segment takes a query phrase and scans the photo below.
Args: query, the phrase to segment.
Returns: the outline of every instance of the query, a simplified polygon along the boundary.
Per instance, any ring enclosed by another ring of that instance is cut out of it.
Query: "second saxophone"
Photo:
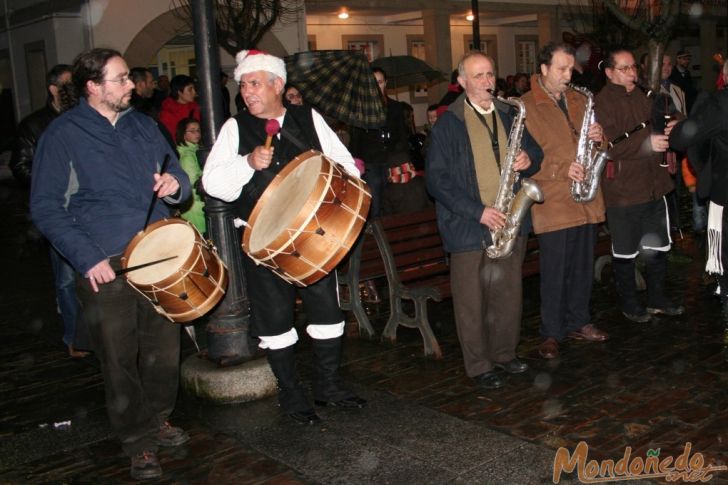
[[[576,162],[582,166],[584,170],[584,180],[581,182],[572,181],[571,188],[571,197],[577,202],[583,203],[591,201],[595,198],[602,172],[607,160],[607,152],[603,150],[599,150],[596,143],[588,138],[588,133],[589,127],[594,121],[594,102],[593,95],[588,89],[572,84],[568,85],[575,91],[587,98],[587,103],[585,109],[579,138],[577,148]]]

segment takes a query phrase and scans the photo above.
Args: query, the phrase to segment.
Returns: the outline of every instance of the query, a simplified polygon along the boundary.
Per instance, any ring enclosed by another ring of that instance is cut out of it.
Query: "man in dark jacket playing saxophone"
[[[525,372],[527,365],[516,357],[515,350],[519,340],[522,305],[521,270],[530,223],[528,219],[523,223],[510,256],[500,259],[491,259],[484,250],[492,244],[490,231],[502,228],[507,216],[493,206],[498,191],[501,174],[501,164],[508,149],[507,142],[515,114],[511,107],[495,100],[490,91],[496,87],[495,63],[491,58],[479,52],[473,52],[465,55],[458,65],[458,80],[465,91],[438,120],[432,132],[432,139],[426,162],[427,186],[437,205],[438,224],[446,250],[451,254],[451,281],[456,323],[467,375],[482,389],[494,389],[503,386],[502,378],[494,371],[496,367],[511,373]],[[521,142],[523,148],[515,158],[512,169],[528,175],[537,171],[542,157],[542,151],[525,130]]]

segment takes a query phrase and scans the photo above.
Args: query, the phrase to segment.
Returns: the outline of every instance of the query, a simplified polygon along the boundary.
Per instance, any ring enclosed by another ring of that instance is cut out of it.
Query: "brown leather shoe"
[[[74,359],[79,359],[84,358],[90,355],[90,352],[75,349],[72,345],[68,345],[68,352],[70,357]]]
[[[587,324],[582,327],[578,330],[570,333],[570,337],[579,340],[585,340],[593,342],[599,342],[607,340],[609,336],[606,332],[602,331],[592,324]]]
[[[540,356],[546,359],[553,359],[559,357],[559,347],[558,343],[555,338],[551,337],[547,337],[542,343],[539,347],[538,351]]]
[[[130,474],[133,479],[138,481],[157,478],[162,476],[162,470],[159,461],[155,452],[149,451],[145,451],[137,454],[131,458],[131,463]]]

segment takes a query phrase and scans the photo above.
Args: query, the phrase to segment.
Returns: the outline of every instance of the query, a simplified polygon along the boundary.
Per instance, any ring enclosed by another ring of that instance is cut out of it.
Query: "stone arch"
[[[186,23],[175,13],[180,9],[174,9],[161,14],[143,27],[132,40],[124,53],[124,57],[129,66],[146,66],[154,55],[168,42],[180,33],[188,31]],[[288,54],[284,46],[276,36],[269,31],[264,36],[259,44],[258,48],[282,57]]]

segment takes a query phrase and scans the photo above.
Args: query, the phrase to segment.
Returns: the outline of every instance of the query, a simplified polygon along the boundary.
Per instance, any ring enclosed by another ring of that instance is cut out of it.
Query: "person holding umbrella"
[[[416,171],[411,159],[408,141],[410,136],[402,103],[386,95],[387,77],[383,69],[374,66],[372,71],[377,83],[386,113],[386,123],[378,129],[366,129],[355,127],[351,133],[350,148],[353,156],[364,160],[366,168],[364,178],[371,189],[372,199],[369,216],[373,218],[386,214],[405,213],[425,209],[429,204],[422,179],[415,181]]]
[[[338,163],[353,177],[359,177],[353,158],[319,113],[308,106],[283,105],[283,96],[287,75],[284,60],[261,51],[245,50],[237,53],[234,77],[239,84],[241,96],[247,108],[230,119],[224,124],[207,160],[203,173],[203,185],[208,195],[235,204],[240,224],[249,217],[258,199],[276,175],[300,153],[309,149],[316,149]],[[320,421],[296,375],[294,348],[298,338],[294,323],[296,288],[244,254],[243,263],[251,305],[252,334],[259,338],[279,387],[279,403],[284,412],[296,421],[311,424]],[[309,322],[306,331],[312,337],[317,373],[313,396],[317,405],[351,408],[362,408],[367,402],[341,386],[338,373],[341,357],[345,319],[338,302],[336,276],[333,272],[317,282],[299,290]],[[281,128],[280,133],[267,140],[266,124],[275,119]]]

